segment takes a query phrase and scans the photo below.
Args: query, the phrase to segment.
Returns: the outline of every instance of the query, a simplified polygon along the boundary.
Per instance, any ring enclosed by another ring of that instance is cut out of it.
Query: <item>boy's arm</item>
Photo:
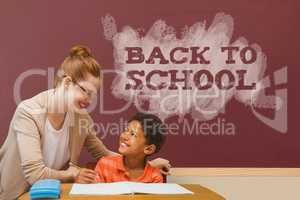
[[[152,179],[152,183],[163,183],[164,181],[163,175],[161,174],[159,169],[158,169],[154,171],[153,174]]]
[[[106,182],[105,179],[105,175],[104,177],[103,171],[104,165],[102,161],[103,159],[102,157],[98,162],[94,170],[95,171],[97,175],[95,181],[96,182]]]

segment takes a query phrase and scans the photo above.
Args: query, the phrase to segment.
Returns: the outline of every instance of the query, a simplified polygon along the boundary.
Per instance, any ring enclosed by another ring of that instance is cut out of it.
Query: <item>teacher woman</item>
[[[32,184],[41,179],[58,179],[64,182],[92,183],[95,175],[93,170],[78,167],[78,160],[83,147],[86,147],[95,159],[105,156],[111,155],[115,153],[107,149],[103,143],[98,138],[92,128],[93,122],[85,109],[88,107],[100,86],[100,66],[91,54],[88,48],[81,46],[76,46],[71,49],[70,54],[63,62],[55,77],[55,88],[50,90],[45,91],[29,99],[23,101],[19,104],[11,121],[7,138],[0,150],[0,200],[7,200],[15,199],[30,188]],[[156,159],[150,164],[158,167],[170,169],[168,161],[161,159]]]

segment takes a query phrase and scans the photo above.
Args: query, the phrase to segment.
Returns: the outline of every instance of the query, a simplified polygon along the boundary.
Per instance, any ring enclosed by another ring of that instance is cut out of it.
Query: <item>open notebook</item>
[[[137,193],[144,194],[192,194],[194,193],[181,186],[177,184],[157,183],[147,183],[125,182],[117,182],[115,183],[108,183],[86,184],[73,184],[72,188],[70,192],[70,195],[110,195],[133,194],[139,194]]]

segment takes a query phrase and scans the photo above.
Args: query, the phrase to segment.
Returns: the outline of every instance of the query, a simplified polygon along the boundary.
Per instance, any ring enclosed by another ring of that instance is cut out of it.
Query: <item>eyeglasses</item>
[[[73,83],[79,87],[83,93],[87,95],[87,96],[92,98],[96,96],[95,92],[90,91],[86,89],[82,86],[80,84],[79,85],[77,81],[73,81]]]

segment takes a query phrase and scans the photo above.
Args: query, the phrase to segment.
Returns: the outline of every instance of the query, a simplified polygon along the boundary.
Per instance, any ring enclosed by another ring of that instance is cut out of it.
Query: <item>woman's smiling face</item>
[[[76,112],[80,112],[85,111],[86,108],[95,100],[97,95],[97,91],[99,90],[100,84],[100,79],[99,77],[95,77],[91,74],[87,74],[85,80],[75,81],[77,80],[72,80],[70,85],[68,87],[67,97],[66,102],[67,100],[68,108]]]

